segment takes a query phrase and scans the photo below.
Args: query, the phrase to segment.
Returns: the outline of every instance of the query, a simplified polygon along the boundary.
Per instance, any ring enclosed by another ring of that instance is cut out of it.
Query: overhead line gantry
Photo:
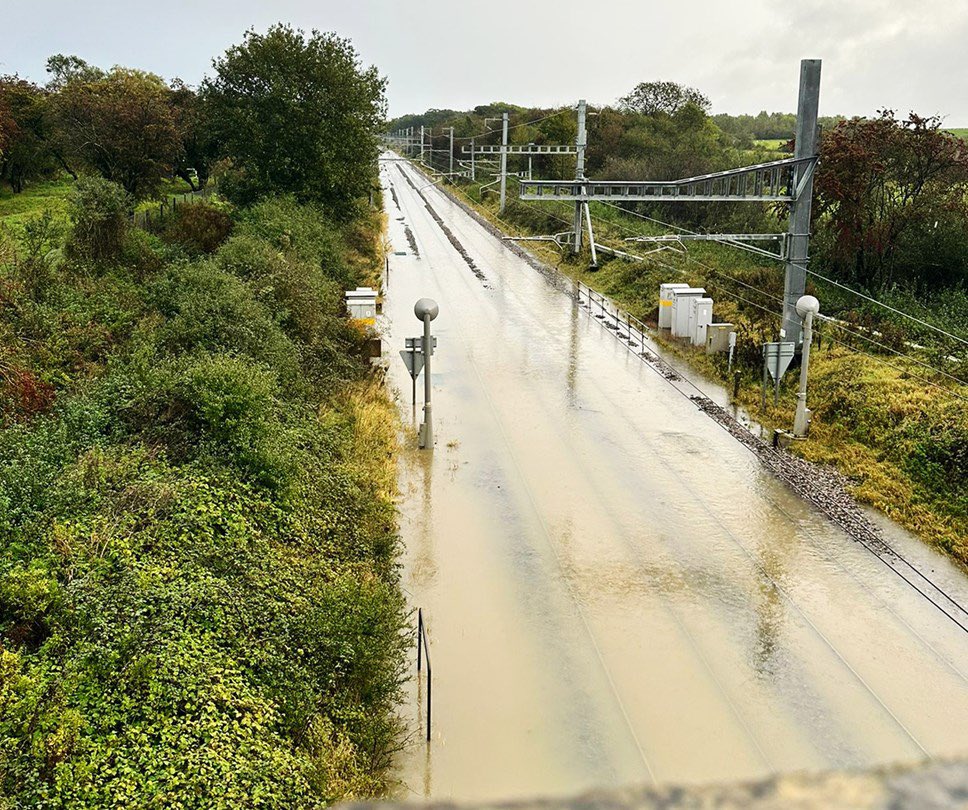
[[[801,63],[794,157],[677,180],[603,181],[584,178],[585,122],[585,101],[579,101],[579,124],[577,145],[578,163],[575,180],[519,180],[519,199],[526,201],[557,201],[574,202],[573,252],[579,252],[581,245],[583,215],[587,222],[593,267],[596,265],[595,242],[588,207],[589,201],[618,202],[755,202],[786,203],[789,207],[788,232],[781,234],[698,234],[688,237],[731,244],[785,262],[783,311],[779,340],[791,342],[798,350],[802,341],[801,320],[795,304],[805,294],[814,175],[818,160],[818,116],[821,60],[805,59]],[[634,242],[682,241],[686,236],[634,237]],[[745,244],[758,241],[780,242],[779,253]],[[560,244],[562,235],[555,237]]]

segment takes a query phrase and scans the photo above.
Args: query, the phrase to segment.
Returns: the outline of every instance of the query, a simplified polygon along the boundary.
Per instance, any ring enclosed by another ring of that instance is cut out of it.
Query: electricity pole
[[[586,102],[583,98],[578,101],[578,123],[576,143],[577,152],[576,169],[576,182],[581,183],[584,179],[584,156],[586,144]],[[572,252],[577,255],[580,251],[582,244],[582,212],[583,202],[580,200],[575,202],[574,221],[574,239]]]
[[[507,170],[508,123],[508,112],[502,114],[502,147],[500,163],[500,197],[499,214],[503,214],[505,210],[506,200]]]
[[[804,295],[809,245],[813,185],[813,164],[803,163],[792,176],[795,194],[790,209],[784,290],[783,316],[780,334],[780,341],[793,342],[797,351],[801,342],[801,320],[797,313],[797,301]],[[821,66],[821,60],[801,59],[800,79],[795,141],[795,158],[809,158],[818,154],[818,112]]]
[[[425,126],[421,125],[420,130],[420,146],[419,159],[422,164],[424,161],[424,127]]]
[[[472,183],[476,181],[475,162],[475,138],[472,137],[470,141],[471,152],[470,169],[470,178]]]

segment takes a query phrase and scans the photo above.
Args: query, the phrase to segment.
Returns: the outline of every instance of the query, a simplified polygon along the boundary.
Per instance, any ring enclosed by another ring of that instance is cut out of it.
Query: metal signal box
[[[689,323],[690,309],[692,305],[691,299],[705,297],[705,288],[686,287],[672,290],[673,299],[672,310],[671,335],[675,337],[691,337],[689,330]]]
[[[351,318],[362,321],[369,325],[375,324],[377,309],[377,291],[368,287],[359,287],[345,293],[347,312]]]
[[[713,299],[701,297],[690,299],[690,305],[688,331],[692,344],[696,346],[705,346],[707,328],[712,321]]]
[[[660,285],[659,294],[658,324],[659,328],[671,328],[672,320],[673,290],[689,288],[689,285],[684,283],[665,283]]]

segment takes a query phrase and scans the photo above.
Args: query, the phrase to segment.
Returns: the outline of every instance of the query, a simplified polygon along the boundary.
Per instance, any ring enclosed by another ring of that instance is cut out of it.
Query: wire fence
[[[134,227],[149,230],[160,225],[175,214],[179,207],[203,201],[217,191],[217,184],[209,183],[203,188],[170,196],[143,209],[134,211],[131,216],[131,222]]]

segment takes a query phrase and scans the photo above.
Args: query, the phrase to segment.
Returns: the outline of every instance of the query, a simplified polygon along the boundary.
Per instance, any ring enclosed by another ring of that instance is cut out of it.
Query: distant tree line
[[[728,134],[744,145],[748,145],[757,140],[773,140],[790,141],[794,137],[796,125],[796,114],[762,111],[755,116],[746,114],[737,115],[719,114],[713,116],[714,123],[724,132]],[[821,129],[825,131],[830,130],[843,120],[843,116],[821,116],[819,122]]]
[[[332,34],[306,33],[278,24],[263,35],[250,30],[242,43],[229,49],[215,64],[215,72],[196,89],[177,79],[169,82],[150,72],[122,67],[103,70],[76,56],[54,55],[47,62],[49,81],[42,86],[15,75],[0,76],[0,181],[19,194],[29,183],[65,172],[75,178],[82,174],[96,174],[122,186],[135,201],[154,195],[162,178],[180,177],[194,189],[204,187],[216,168],[226,179],[224,191],[244,203],[275,192],[294,193],[301,201],[323,203],[336,210],[347,200],[365,196],[373,185],[379,133],[385,116],[384,81],[375,68],[362,66],[351,43]]]
[[[938,288],[968,287],[968,144],[942,129],[941,118],[910,115],[903,119],[886,110],[872,118],[822,117],[821,162],[817,176],[814,215],[814,264],[869,291],[898,288],[915,291]],[[710,100],[700,91],[670,81],[641,82],[613,106],[589,107],[586,174],[599,179],[676,179],[776,159],[776,146],[756,144],[761,140],[782,140],[781,149],[792,149],[796,123],[795,114],[761,112],[757,115],[709,115]],[[459,149],[474,135],[479,143],[499,143],[501,123],[488,120],[510,113],[510,143],[567,143],[575,141],[575,114],[571,108],[539,109],[498,102],[465,111],[431,110],[422,115],[408,115],[390,122],[388,129],[433,127],[433,148],[446,149],[448,141],[441,137],[442,127],[454,126]],[[644,213],[694,229],[768,231],[783,227],[782,212],[764,205],[718,206],[685,203],[669,204],[653,202],[627,204]],[[574,158],[541,155],[532,161],[538,176],[567,176],[574,171]]]

